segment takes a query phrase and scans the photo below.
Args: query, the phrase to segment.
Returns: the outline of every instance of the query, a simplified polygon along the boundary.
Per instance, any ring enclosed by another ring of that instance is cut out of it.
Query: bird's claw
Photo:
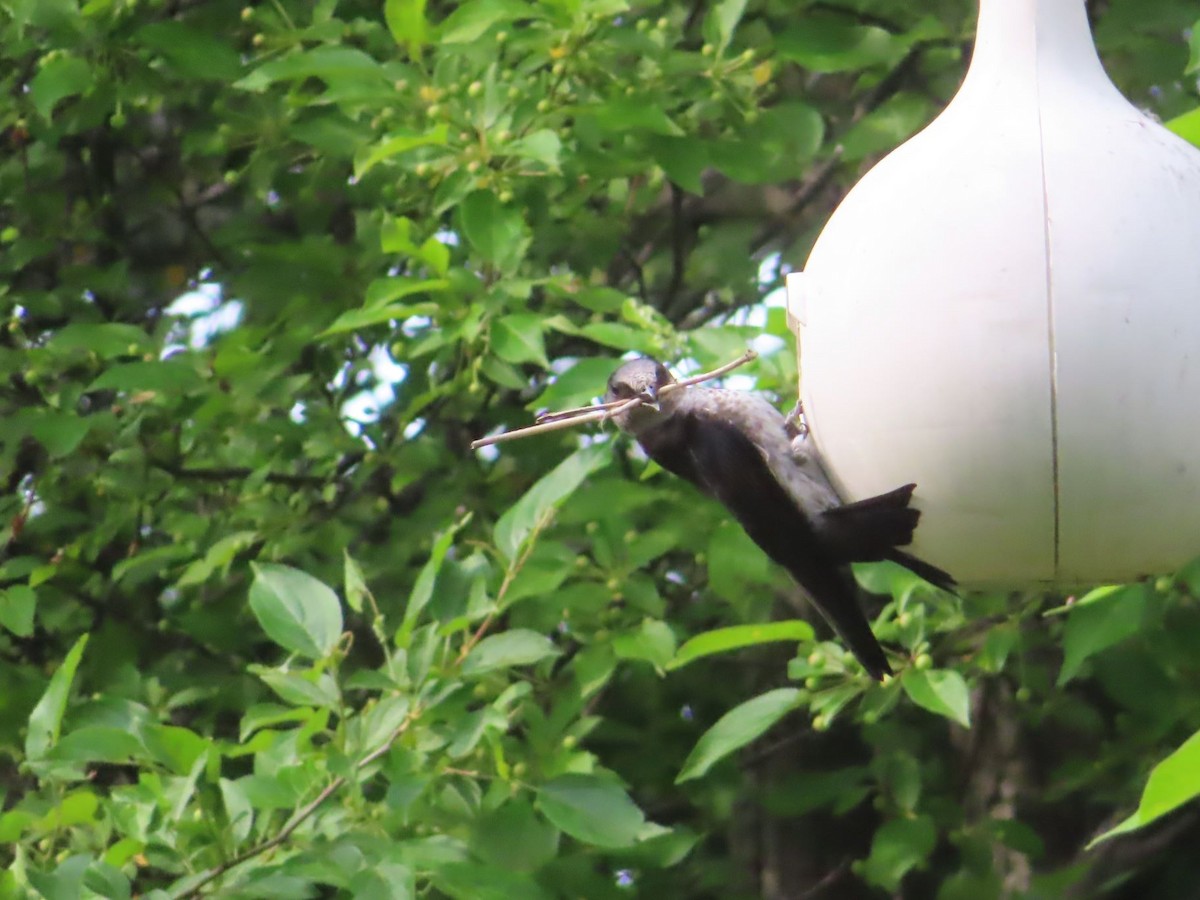
[[[808,437],[809,432],[809,428],[804,411],[803,400],[799,399],[794,407],[785,417],[785,426],[788,435],[791,439]]]

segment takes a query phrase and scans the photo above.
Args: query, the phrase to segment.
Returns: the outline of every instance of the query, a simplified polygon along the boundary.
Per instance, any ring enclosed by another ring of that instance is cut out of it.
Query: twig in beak
[[[758,354],[749,348],[742,357],[711,371],[663,386],[657,392],[657,399],[652,403],[648,397],[639,396],[626,400],[616,400],[554,412],[545,413],[536,417],[534,425],[478,439],[471,444],[472,450],[491,445],[573,427],[592,422],[602,422],[636,406],[647,405],[656,408],[662,396],[674,390],[717,378],[756,358]]]
[[[540,414],[535,418],[535,423],[539,424],[572,418],[582,414],[600,410],[616,409],[629,401],[625,400],[615,400],[612,401],[554,412],[548,412]]]
[[[601,422],[621,412],[643,404],[642,398],[636,397],[632,399],[600,405],[604,408],[587,409],[563,418],[557,418],[564,415],[568,412],[553,414],[554,418],[540,419],[538,424],[482,438],[472,442],[471,449],[475,450],[485,446],[573,427],[591,422]]]
[[[694,376],[666,385],[659,390],[660,395],[674,390],[717,378],[757,358],[758,354],[752,349],[747,349],[742,357],[709,372]]]

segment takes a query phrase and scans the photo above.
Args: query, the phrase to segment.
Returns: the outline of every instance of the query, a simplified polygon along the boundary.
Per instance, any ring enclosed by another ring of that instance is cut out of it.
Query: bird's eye
[[[617,399],[628,399],[633,397],[634,393],[630,385],[624,382],[619,382],[611,386],[612,391]]]

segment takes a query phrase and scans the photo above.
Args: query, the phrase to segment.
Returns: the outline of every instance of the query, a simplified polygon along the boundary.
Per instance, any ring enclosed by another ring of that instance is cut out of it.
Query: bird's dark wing
[[[816,527],[830,549],[846,562],[857,561],[879,561],[894,547],[911,543],[920,512],[908,506],[916,484],[909,484],[889,492],[825,510],[819,517]]]
[[[690,481],[722,503],[768,556],[788,570],[866,669],[876,679],[892,671],[858,604],[856,587],[848,570],[825,550],[810,521],[775,478],[755,444],[735,426],[715,416],[704,416],[677,411],[661,424],[638,437],[649,456],[671,472]]]
[[[875,561],[887,559],[899,564],[938,587],[953,593],[957,582],[947,572],[897,548],[911,543],[920,515],[919,511],[909,506],[916,485],[910,483],[889,492],[826,510],[819,519],[818,529],[827,544],[848,561]]]

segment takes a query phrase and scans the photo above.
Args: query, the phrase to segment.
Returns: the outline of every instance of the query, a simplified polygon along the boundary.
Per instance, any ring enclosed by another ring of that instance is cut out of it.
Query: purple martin
[[[635,438],[651,459],[720,502],[768,556],[788,571],[871,676],[880,680],[892,670],[860,607],[857,587],[850,569],[850,562],[892,560],[942,589],[953,590],[955,582],[949,574],[897,548],[910,544],[920,513],[909,506],[915,483],[853,503],[843,503],[827,478],[814,447],[764,398],[747,392],[692,386],[659,392],[676,381],[663,364],[642,357],[622,364],[609,379],[605,401],[640,399],[644,402],[614,416],[618,427]]]

